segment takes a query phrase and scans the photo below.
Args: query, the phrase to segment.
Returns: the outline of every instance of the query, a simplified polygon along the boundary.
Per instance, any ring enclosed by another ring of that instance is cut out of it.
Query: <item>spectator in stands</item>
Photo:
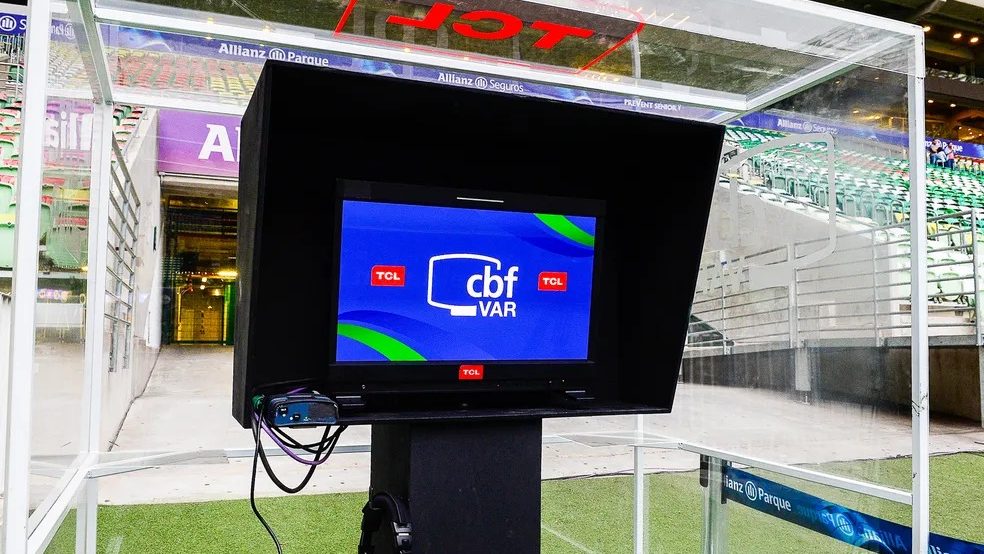
[[[943,148],[944,160],[944,167],[950,169],[955,169],[956,153],[956,149],[952,142],[947,142]]]
[[[929,146],[930,162],[931,165],[943,165],[945,158],[943,154],[943,143],[938,139],[934,139]]]

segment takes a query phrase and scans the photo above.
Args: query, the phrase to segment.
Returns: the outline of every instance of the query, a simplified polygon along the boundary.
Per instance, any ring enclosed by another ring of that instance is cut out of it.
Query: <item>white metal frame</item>
[[[46,83],[48,71],[50,0],[30,0],[28,8],[28,18],[32,23],[27,30],[25,64],[31,69],[25,72],[24,96],[20,153],[21,162],[16,191],[16,215],[12,311],[9,341],[9,363],[8,396],[6,400],[7,418],[5,464],[4,533],[3,542],[6,553],[17,554],[28,550],[28,522],[30,485],[29,479],[31,450],[30,435],[35,336],[35,312],[38,266],[38,254],[42,174],[44,162],[44,128],[46,104]]]
[[[96,477],[210,454],[206,452],[164,454],[99,464],[99,408],[102,383],[102,301],[89,301],[84,393],[87,411],[83,418],[84,448],[79,469],[67,476],[47,513],[42,514],[33,533],[28,526],[31,391],[32,385],[34,315],[41,174],[43,163],[43,123],[48,51],[48,23],[53,0],[30,0],[26,81],[20,176],[18,190],[14,303],[10,339],[10,383],[7,407],[4,532],[3,543],[8,554],[42,551],[78,498],[77,550],[95,552],[96,506]],[[521,80],[609,92],[711,108],[724,112],[714,120],[721,123],[761,108],[845,72],[869,53],[889,45],[882,42],[802,75],[770,91],[753,97],[672,86],[660,89],[623,82],[488,63],[354,43],[285,30],[281,35],[259,26],[179,19],[127,9],[94,6],[91,0],[78,0],[78,9],[66,10],[82,21],[84,36],[80,42],[94,61],[90,79],[102,122],[112,120],[112,101],[241,115],[243,105],[175,98],[127,89],[114,91],[97,24],[104,22],[285,46],[502,76]],[[919,27],[801,0],[755,0],[763,4],[893,31],[914,39],[915,76],[909,78],[909,101],[912,233],[913,270],[912,311],[913,487],[910,493],[674,441],[651,442],[643,436],[644,418],[638,417],[635,439],[626,444],[635,445],[635,552],[645,551],[645,514],[642,448],[676,447],[882,498],[912,504],[914,553],[928,554],[928,343],[926,279],[925,164],[922,145],[924,133],[924,37]],[[93,190],[99,190],[90,215],[99,222],[90,232],[89,288],[95,292],[105,288],[106,253],[102,247],[108,230],[109,153],[94,160]],[[105,150],[113,142],[111,129],[101,128],[94,144]],[[250,455],[245,449],[208,451],[221,456]],[[360,447],[340,447],[337,452],[358,451]],[[74,96],[89,97],[84,93],[65,91]]]
[[[930,530],[929,491],[929,352],[927,250],[928,244],[926,178],[926,161],[924,153],[925,129],[925,91],[924,86],[925,56],[918,56],[916,75],[909,78],[909,152],[910,174],[910,206],[911,268],[912,283],[911,290],[912,331],[911,348],[912,453],[912,542],[915,554],[927,554]],[[924,52],[924,36],[918,35],[917,51]]]
[[[104,331],[105,301],[107,274],[103,268],[108,268],[108,252],[104,246],[107,242],[109,218],[110,181],[112,177],[111,161],[113,157],[113,108],[111,104],[102,104],[95,109],[99,124],[99,134],[93,141],[92,159],[93,175],[90,197],[90,222],[98,223],[89,227],[89,268],[87,288],[90,292],[86,319],[89,323],[86,330],[84,397],[83,403],[88,413],[83,419],[83,443],[87,452],[99,452],[102,448],[100,437],[101,427],[104,345],[103,335]],[[77,551],[86,552],[96,552],[96,525],[98,482],[90,479],[77,505],[76,534]]]

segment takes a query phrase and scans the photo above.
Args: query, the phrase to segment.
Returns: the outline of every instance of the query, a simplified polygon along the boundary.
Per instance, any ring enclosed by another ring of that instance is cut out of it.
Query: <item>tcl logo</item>
[[[401,287],[405,286],[405,282],[406,266],[375,265],[371,269],[371,286],[397,287]]]
[[[538,291],[550,291],[565,292],[567,289],[567,281],[568,277],[566,272],[550,272],[547,271],[539,273],[538,279]]]
[[[519,17],[505,12],[493,10],[474,10],[462,14],[451,24],[451,28],[460,35],[469,38],[490,41],[511,39],[522,32],[524,24]],[[535,48],[550,50],[567,37],[586,39],[594,34],[594,30],[541,20],[537,20],[530,23],[530,28],[541,32],[539,38],[531,44]],[[435,31],[444,24],[455,9],[453,4],[441,2],[435,2],[423,18],[417,19],[391,14],[387,19],[388,24],[412,27]],[[489,30],[478,30],[474,24],[479,22],[478,26]]]
[[[484,377],[484,365],[471,364],[473,365],[461,365],[459,368],[459,380],[482,380]]]

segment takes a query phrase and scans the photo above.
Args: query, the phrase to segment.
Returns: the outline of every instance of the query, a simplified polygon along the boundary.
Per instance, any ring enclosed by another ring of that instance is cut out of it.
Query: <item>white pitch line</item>
[[[108,542],[106,550],[106,554],[119,554],[124,540],[123,536],[115,536]]]
[[[541,528],[558,538],[570,544],[579,550],[587,554],[601,554],[592,550],[586,546],[563,534],[545,525],[541,524]]]

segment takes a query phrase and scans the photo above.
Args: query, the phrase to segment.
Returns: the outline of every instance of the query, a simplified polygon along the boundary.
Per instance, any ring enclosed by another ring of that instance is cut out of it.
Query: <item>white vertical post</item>
[[[94,107],[94,130],[91,165],[92,175],[89,206],[88,259],[85,354],[83,389],[82,446],[89,453],[101,451],[101,417],[104,347],[105,297],[107,275],[109,207],[112,174],[113,146],[113,109],[111,105],[99,104]],[[98,486],[96,480],[91,480],[83,489],[78,508],[77,525],[78,552],[92,553],[96,551],[96,535]]]
[[[908,78],[908,94],[910,186],[910,214],[912,295],[911,362],[912,451],[912,541],[914,554],[928,554],[929,526],[929,352],[928,342],[927,223],[925,137],[924,38],[921,33],[917,38],[915,75]]]
[[[645,508],[644,455],[644,448],[637,446],[633,446],[634,462],[634,550],[635,554],[644,554],[646,550],[646,537],[645,528],[646,512]]]
[[[799,348],[798,318],[797,285],[798,271],[795,267],[792,273],[792,279],[787,287],[787,306],[788,308],[787,323],[789,343],[789,347],[795,349]],[[795,243],[789,242],[786,247],[786,262],[791,263],[794,258],[795,247]]]
[[[981,306],[982,294],[979,277],[980,259],[978,248],[978,228],[979,220],[975,209],[971,211],[971,236],[970,245],[972,256],[972,266],[974,303],[975,329],[975,343],[978,347],[982,346],[982,334],[984,334],[984,321],[981,320]],[[984,381],[980,384],[984,387]]]
[[[707,486],[704,496],[703,541],[702,554],[728,554],[728,526],[727,507],[723,500],[723,483],[724,461],[714,457],[707,457]]]
[[[34,363],[34,344],[41,190],[44,157],[44,132],[50,27],[50,0],[28,0],[28,27],[26,35],[25,78],[21,125],[20,166],[16,191],[16,218],[12,294],[13,300],[10,332],[8,397],[6,403],[8,420],[5,483],[4,533],[3,542],[6,554],[22,554],[27,550],[30,482],[32,376]]]
[[[636,415],[636,446],[633,447],[634,463],[633,469],[634,485],[634,554],[644,554],[646,549],[646,501],[644,459],[644,448],[637,446],[644,440],[644,415]]]
[[[976,343],[978,349],[979,397],[982,401],[980,406],[981,426],[984,427],[984,361],[980,355],[984,333],[984,321],[982,321],[982,300],[984,294],[981,288],[979,272],[981,266],[980,262],[978,228],[979,220],[976,210],[971,212],[971,243],[973,275],[974,308]]]
[[[10,337],[10,295],[0,293],[0,344],[6,348],[6,342]],[[6,409],[0,408],[0,495],[4,494],[5,457],[3,453],[6,452],[7,422],[7,414]],[[0,400],[5,406],[8,401],[8,365],[9,359],[4,355],[0,355]],[[2,527],[0,527],[0,552],[3,552],[3,538]],[[0,505],[0,518],[2,518],[3,509]]]
[[[874,345],[876,348],[880,346],[880,338],[878,312],[879,306],[878,297],[877,246],[877,238],[875,230],[872,230],[870,234],[871,260],[871,266],[873,317]]]
[[[96,554],[97,527],[97,517],[98,479],[87,477],[80,490],[76,516],[76,543],[75,550],[76,554]]]

